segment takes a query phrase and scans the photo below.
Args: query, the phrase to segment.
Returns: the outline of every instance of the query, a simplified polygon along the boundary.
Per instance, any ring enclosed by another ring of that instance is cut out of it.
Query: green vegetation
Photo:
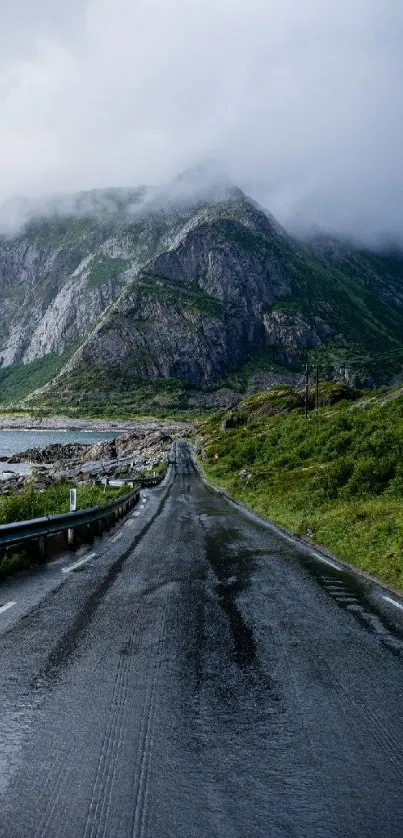
[[[168,465],[167,461],[162,461],[157,465],[149,469],[145,470],[143,474],[147,477],[153,476],[158,477],[165,474],[166,470],[167,472]]]
[[[200,427],[207,455],[203,467],[210,480],[228,491],[260,514],[329,549],[337,556],[398,588],[403,588],[403,391],[397,391],[389,395],[362,398],[363,394],[341,385],[325,384],[320,387],[320,409],[305,419],[302,408],[303,396],[287,387],[275,387],[244,400],[235,411],[222,411]],[[311,391],[310,400],[313,405],[314,395]]]
[[[170,379],[138,379],[129,358],[124,365],[96,365],[71,370],[58,380],[56,385],[43,394],[36,400],[32,399],[29,404],[30,411],[47,415],[60,414],[85,418],[116,418],[127,419],[137,417],[174,418],[187,420],[200,419],[212,412],[197,407],[197,398],[201,391],[181,381]],[[194,397],[196,404],[191,404]]]
[[[0,496],[0,525],[45,516],[65,513],[69,511],[69,491],[72,485],[63,480],[54,483],[50,488],[39,492],[32,481],[21,492],[13,492],[7,496]],[[77,486],[77,509],[81,509],[104,504],[128,492],[127,487],[115,488],[92,485]],[[38,557],[28,548],[20,548],[16,551],[8,552],[0,556],[0,578],[20,570],[32,568],[38,564]]]
[[[43,386],[58,373],[66,361],[67,355],[49,354],[41,358],[26,364],[16,364],[0,369],[0,405],[5,407],[24,398],[35,389]]]
[[[247,360],[239,367],[229,371],[219,383],[220,387],[227,387],[238,393],[243,394],[260,388],[255,383],[257,377],[264,373],[270,373],[284,377],[292,371],[284,365],[272,359],[269,355],[267,349],[259,348],[251,348],[248,354]]]
[[[56,482],[48,489],[39,492],[34,483],[29,483],[21,492],[15,492],[5,496],[0,496],[0,525],[45,516],[69,512],[69,491],[72,487],[70,483],[62,480]],[[102,504],[127,492],[127,488],[116,489],[106,486],[88,485],[77,486],[77,510]]]
[[[197,287],[179,280],[175,280],[165,277],[151,276],[145,281],[140,284],[137,281],[131,288],[141,287],[142,293],[152,298],[156,298],[161,304],[173,305],[178,306],[180,310],[187,309],[193,309],[194,311],[204,313],[214,317],[221,317],[223,310],[222,303],[217,298],[213,297],[202,291]]]
[[[391,258],[378,255],[377,260],[369,254],[363,253],[356,257],[330,263],[304,254],[286,253],[280,259],[291,281],[292,295],[272,305],[271,311],[280,311],[291,316],[298,316],[311,325],[321,334],[321,324],[328,324],[332,327],[333,337],[327,332],[321,336],[326,346],[307,352],[310,362],[332,365],[360,356],[363,362],[356,367],[357,374],[370,372],[377,379],[385,381],[401,368],[403,352],[398,359],[380,362],[374,359],[380,352],[391,353],[402,348],[403,312],[401,306],[391,304],[391,291],[397,282],[398,271],[401,266],[401,259],[395,264]],[[374,268],[380,272],[374,281]]]
[[[129,362],[123,367],[119,365],[112,366],[94,365],[90,367],[73,369],[63,377],[56,390],[45,394],[40,400],[41,409],[56,413],[61,411],[69,415],[84,417],[127,418],[135,414],[145,413],[163,416],[172,409],[180,409],[185,406],[183,399],[184,386],[179,381],[161,380],[155,381],[139,380],[134,377]]]
[[[98,288],[107,282],[115,280],[129,266],[129,260],[121,259],[113,259],[102,255],[98,255],[91,264],[90,271],[87,281],[87,287],[90,289]]]
[[[19,239],[23,241],[27,240],[34,241],[40,240],[41,246],[54,247],[70,247],[75,245],[82,239],[91,235],[99,235],[100,225],[95,218],[74,216],[59,216],[55,215],[54,217],[45,216],[44,218],[39,217],[31,221],[23,231],[19,234]]]

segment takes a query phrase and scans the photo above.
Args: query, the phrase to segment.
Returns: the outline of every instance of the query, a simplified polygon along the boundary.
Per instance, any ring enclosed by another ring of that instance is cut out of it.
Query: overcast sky
[[[216,159],[241,184],[285,223],[315,224],[370,237],[382,233],[403,238],[403,0],[70,0],[64,3],[53,0],[0,0],[0,200],[15,195],[93,188],[97,186],[161,183],[203,160]]]

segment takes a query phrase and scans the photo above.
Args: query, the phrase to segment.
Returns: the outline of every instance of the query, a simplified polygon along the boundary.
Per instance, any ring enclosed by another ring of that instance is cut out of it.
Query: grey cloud
[[[15,62],[24,57],[32,55],[36,50],[38,41],[44,38],[55,38],[63,41],[72,40],[77,36],[77,32],[84,24],[86,13],[86,7],[85,0],[71,0],[65,3],[59,3],[54,0],[23,0],[15,0],[11,3],[4,0],[0,6],[1,12],[0,45],[2,61],[8,61]],[[3,2],[5,8],[1,9]]]
[[[318,225],[370,239],[382,235],[403,239],[403,169],[401,158],[403,135],[403,107],[400,89],[403,67],[403,8],[399,0],[289,0],[180,0],[83,0],[64,5],[42,0],[34,4],[18,0],[12,10],[5,10],[2,40],[8,44],[0,59],[0,195],[3,199],[14,195],[166,182],[182,170],[210,157],[287,225],[303,230]]]

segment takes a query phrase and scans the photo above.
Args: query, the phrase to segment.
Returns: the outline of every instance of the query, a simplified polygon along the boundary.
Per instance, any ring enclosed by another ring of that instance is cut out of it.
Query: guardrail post
[[[67,542],[69,547],[73,549],[75,542],[75,532],[74,528],[69,528],[67,532]]]
[[[126,515],[139,502],[140,494],[138,487],[122,497],[117,501],[95,508],[91,508],[67,513],[3,525],[0,525],[0,548],[2,552],[21,542],[25,545],[34,544],[35,555],[46,558],[47,552],[47,538],[58,533],[62,533],[70,550],[76,546],[78,538],[77,534],[86,528],[88,533],[101,535],[104,530],[110,528],[119,519]]]
[[[92,523],[87,524],[87,531],[89,534],[89,541],[93,543],[96,533],[96,526],[93,521]]]
[[[38,554],[41,558],[45,558],[46,554],[46,536],[40,536],[37,540],[37,548]]]

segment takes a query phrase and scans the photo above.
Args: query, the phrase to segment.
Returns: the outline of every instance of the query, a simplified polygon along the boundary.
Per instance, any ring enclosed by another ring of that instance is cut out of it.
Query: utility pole
[[[305,370],[306,381],[305,388],[305,417],[307,420],[308,416],[309,392],[309,366],[307,363]]]
[[[317,411],[319,408],[319,368],[320,367],[316,366],[316,379],[315,400],[315,407]]]

